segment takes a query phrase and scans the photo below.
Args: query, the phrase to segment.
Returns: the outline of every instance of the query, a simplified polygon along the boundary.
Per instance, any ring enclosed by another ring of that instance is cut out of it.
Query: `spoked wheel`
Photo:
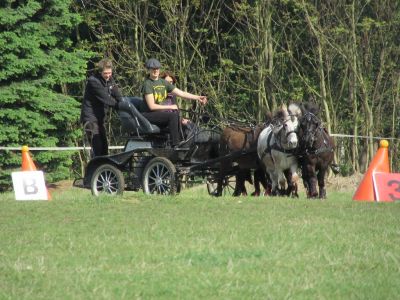
[[[122,172],[114,166],[110,164],[104,164],[97,167],[94,172],[91,181],[91,190],[93,195],[98,196],[101,194],[109,194],[113,195],[118,194],[122,194],[124,190],[125,184]]]
[[[223,179],[222,186],[222,196],[232,196],[235,190],[236,178],[235,176],[227,176]],[[207,181],[207,188],[209,195],[214,196],[218,196],[217,194],[218,180],[215,178],[209,178]]]
[[[172,162],[166,158],[162,157],[155,157],[149,161],[144,170],[143,175],[143,189],[146,194],[151,194],[174,195],[177,190],[176,169]]]

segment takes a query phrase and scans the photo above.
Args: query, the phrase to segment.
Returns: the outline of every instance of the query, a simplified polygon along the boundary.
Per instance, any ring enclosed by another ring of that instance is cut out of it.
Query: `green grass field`
[[[53,193],[53,202],[15,201],[12,193],[1,194],[0,279],[0,299],[287,299],[398,299],[400,294],[400,203],[362,203],[351,201],[351,193],[336,193],[328,189],[329,197],[326,201],[267,197],[213,198],[207,195],[204,186],[186,190],[176,197],[145,196],[141,193],[129,192],[120,197],[91,197],[89,190],[71,189]]]

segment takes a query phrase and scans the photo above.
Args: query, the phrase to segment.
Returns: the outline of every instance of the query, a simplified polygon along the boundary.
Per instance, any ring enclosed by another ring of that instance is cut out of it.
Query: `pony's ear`
[[[302,103],[300,108],[302,112],[303,115],[309,112],[315,115],[318,115],[320,110],[318,105],[314,103],[308,102],[304,102],[306,103]]]
[[[318,114],[319,116],[320,109],[318,105],[316,104],[310,104],[309,109],[310,112],[317,116]]]
[[[302,113],[303,116],[307,111],[307,104],[306,102],[302,102],[299,107]]]
[[[272,121],[273,117],[271,112],[266,112],[265,115],[265,123],[270,124]]]

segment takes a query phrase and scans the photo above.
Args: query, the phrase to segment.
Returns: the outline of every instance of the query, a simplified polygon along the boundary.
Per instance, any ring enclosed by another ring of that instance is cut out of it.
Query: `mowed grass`
[[[213,198],[207,195],[205,186],[186,190],[176,197],[147,196],[140,193],[128,192],[120,197],[92,197],[88,190],[73,189],[63,192],[54,192],[52,202],[15,201],[11,193],[1,194],[0,279],[0,299],[284,299],[398,299],[400,294],[400,203],[362,203],[351,201],[351,193],[339,193],[328,189],[328,199],[324,201],[315,200],[265,197]]]

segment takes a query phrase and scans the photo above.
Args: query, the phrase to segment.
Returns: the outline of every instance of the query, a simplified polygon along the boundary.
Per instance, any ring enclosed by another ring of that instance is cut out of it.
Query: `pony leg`
[[[299,197],[297,192],[298,190],[297,182],[298,178],[298,177],[297,173],[292,171],[293,170],[285,170],[284,172],[287,182],[287,186],[286,195],[289,196],[298,198]]]
[[[242,191],[242,180],[243,180],[241,175],[240,172],[235,176],[236,181],[235,186],[235,187],[234,191],[232,195],[236,197],[240,196],[240,195]]]
[[[284,171],[282,171],[279,175],[278,185],[279,187],[279,195],[282,196],[287,196],[287,189],[289,188],[285,188],[289,183],[286,178]]]
[[[298,186],[299,176],[297,172],[298,168],[298,166],[296,163],[294,166],[293,164],[291,168],[292,180],[292,192],[291,196],[294,197],[298,198],[299,197],[298,192]]]
[[[308,198],[315,198],[318,196],[317,185],[317,175],[314,166],[311,164],[307,164],[306,167],[307,176],[308,180],[307,182],[308,188]]]
[[[284,172],[283,170],[287,183],[287,187],[285,193],[286,196],[290,196],[292,192],[293,187],[292,176],[291,171],[289,170],[285,170]]]
[[[255,191],[250,195],[255,196],[260,196],[261,192],[260,185],[260,183],[264,185],[265,175],[262,169],[263,168],[257,168],[254,172],[254,185]]]
[[[264,189],[264,195],[271,195],[272,188],[271,184],[271,180],[268,174],[268,173],[265,172],[263,168],[259,167],[254,172],[254,184],[255,190],[252,194],[252,196],[260,196],[261,194],[260,182],[263,187]]]
[[[222,196],[223,182],[223,178],[218,178],[217,183],[217,188],[215,194],[216,197],[218,197]]]
[[[271,189],[271,195],[273,196],[277,196],[279,191],[279,174],[275,173],[277,172],[273,172],[270,174],[271,182],[272,180]]]
[[[250,169],[243,169],[242,171],[244,176],[243,180],[242,193],[243,196],[247,196],[247,192],[246,188],[245,183],[247,180],[250,184],[254,184],[252,176],[251,171]]]
[[[301,170],[302,168],[302,174],[303,184],[305,188],[307,198],[312,198],[312,180],[311,182],[312,174],[312,167],[310,167],[306,164],[302,164]]]
[[[264,195],[271,195],[272,191],[272,181],[268,173],[264,172],[264,170],[261,170],[263,178],[263,180],[261,182],[265,191]]]
[[[258,169],[257,168],[254,172],[254,185],[255,191],[250,195],[253,196],[260,196],[260,184],[261,180],[260,175],[258,171]]]
[[[318,178],[319,194],[319,198],[321,199],[325,199],[326,197],[325,180],[325,175],[326,171],[325,169],[323,170],[319,170],[317,177]]]
[[[250,170],[244,169],[240,169],[235,177],[236,177],[236,182],[235,189],[233,195],[234,196],[239,196],[244,195],[242,196],[247,196],[247,191],[245,185],[245,181],[247,180],[251,183],[253,182],[251,176]]]
[[[310,194],[310,198],[316,198],[318,196],[317,185],[317,177],[315,176],[310,176],[309,180]]]
[[[303,185],[305,189],[307,198],[310,198],[309,183],[309,178],[305,168],[303,166],[302,168],[302,172],[301,174],[303,182]]]

